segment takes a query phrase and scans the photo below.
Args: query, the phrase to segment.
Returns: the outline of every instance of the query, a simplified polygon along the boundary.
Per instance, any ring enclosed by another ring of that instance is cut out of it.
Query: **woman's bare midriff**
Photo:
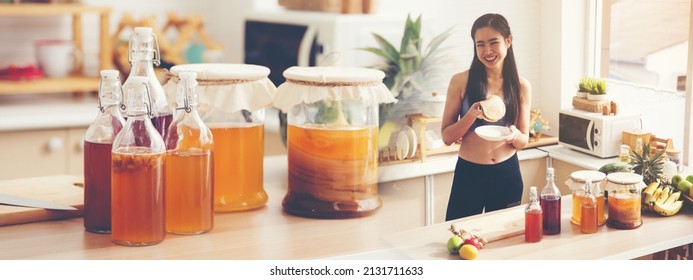
[[[505,161],[511,157],[516,153],[516,149],[504,141],[494,142],[485,140],[481,138],[474,132],[469,132],[463,137],[459,152],[459,156],[463,159],[467,161],[479,164],[493,164]]]

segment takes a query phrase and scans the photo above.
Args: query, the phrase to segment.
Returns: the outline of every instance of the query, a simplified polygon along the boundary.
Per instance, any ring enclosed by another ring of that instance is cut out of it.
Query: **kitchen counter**
[[[523,234],[489,243],[480,251],[478,259],[492,260],[533,259],[545,260],[608,259],[633,259],[677,247],[693,243],[693,207],[686,205],[676,216],[664,217],[648,212],[642,215],[643,223],[639,228],[630,230],[620,230],[602,226],[593,234],[581,234],[579,227],[571,224],[572,206],[571,195],[562,197],[562,214],[561,233],[557,235],[544,235],[543,241],[536,243],[525,243]],[[483,221],[491,221],[495,223],[513,222],[494,218],[506,216],[504,212],[514,211],[522,213],[524,205],[457,220],[386,235],[382,237],[393,247],[392,251],[412,259],[458,259],[460,257],[446,253],[445,248],[447,239],[452,236],[449,230],[451,224],[458,224],[464,229],[464,223],[478,224]]]
[[[546,152],[549,158],[556,159],[573,164],[586,169],[591,170],[597,170],[605,164],[614,162],[619,160],[617,157],[605,158],[601,158],[597,157],[581,152],[568,148],[560,144],[553,145],[536,148],[545,152]]]
[[[0,227],[0,259],[230,259],[234,260],[293,259],[456,259],[445,251],[445,243],[450,236],[448,230],[450,222],[421,227],[416,222],[406,218],[408,209],[405,201],[397,190],[381,189],[380,195],[384,205],[374,215],[353,219],[311,219],[289,215],[283,212],[281,202],[286,190],[286,158],[282,156],[265,158],[265,166],[274,166],[265,171],[265,188],[270,198],[266,207],[253,211],[215,214],[215,228],[209,233],[193,236],[169,235],[161,244],[144,247],[125,247],[112,244],[109,235],[84,232],[81,218]],[[546,236],[541,243],[525,244],[521,235],[490,243],[480,252],[479,259],[631,259],[693,242],[693,207],[686,206],[682,213],[672,217],[661,217],[645,213],[643,226],[634,230],[616,230],[601,226],[598,233],[589,235],[579,233],[579,229],[569,223],[570,209],[570,196],[565,196],[563,204],[562,234],[554,236]],[[492,212],[455,221],[485,220],[494,223],[502,223]],[[28,180],[46,180],[40,177]]]

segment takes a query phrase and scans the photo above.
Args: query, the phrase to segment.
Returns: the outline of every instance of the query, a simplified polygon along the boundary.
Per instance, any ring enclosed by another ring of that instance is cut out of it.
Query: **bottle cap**
[[[556,174],[553,172],[555,172],[553,167],[548,167],[547,170],[547,175],[552,175]]]
[[[153,29],[150,27],[135,27],[134,30],[135,34],[139,40],[145,40],[151,37],[152,32],[153,34]]]
[[[103,80],[111,81],[118,80],[120,79],[119,72],[118,70],[102,70],[101,69],[100,74]]]

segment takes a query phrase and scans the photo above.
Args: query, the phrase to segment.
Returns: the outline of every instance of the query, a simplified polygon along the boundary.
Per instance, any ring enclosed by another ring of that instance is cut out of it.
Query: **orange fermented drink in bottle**
[[[213,161],[212,156],[214,143],[212,134],[200,117],[197,110],[196,81],[197,73],[185,71],[178,74],[180,81],[177,86],[177,108],[178,112],[168,129],[165,139],[167,146],[165,173],[166,183],[166,230],[171,233],[178,234],[200,234],[211,230],[213,226]]]
[[[592,191],[592,185],[590,181],[587,181],[585,187],[584,195],[581,201],[581,208],[580,229],[582,233],[596,233],[598,226],[598,213],[597,200]]]
[[[539,242],[543,239],[544,232],[543,227],[543,210],[540,204],[536,188],[536,186],[531,186],[529,194],[529,202],[525,208],[525,241],[530,243],[534,243]]]
[[[582,233],[593,233],[597,231],[598,225],[597,220],[598,222],[597,215],[597,208],[595,204],[589,205],[585,205],[590,203],[586,203],[581,206],[581,219],[580,228]]]
[[[166,161],[166,228],[168,232],[180,234],[197,234],[209,231],[213,226],[213,213],[212,164],[212,156],[210,152],[180,151],[167,152]]]
[[[135,147],[113,151],[112,158],[112,241],[117,244],[132,246],[139,246],[158,244],[165,238],[164,215],[164,194],[163,189],[164,153],[153,153],[147,148]]]
[[[266,203],[268,198],[263,185],[264,133],[264,125],[255,123],[246,124],[228,124],[222,125],[208,124],[214,138],[215,145],[214,150],[214,209],[218,212],[241,211],[263,207]]]
[[[164,240],[165,236],[164,168],[165,150],[164,142],[149,119],[151,112],[149,104],[149,93],[146,77],[133,77],[132,86],[127,95],[127,121],[114,140],[111,156],[111,194],[112,220],[111,239],[113,243],[129,246],[143,246],[156,244]]]

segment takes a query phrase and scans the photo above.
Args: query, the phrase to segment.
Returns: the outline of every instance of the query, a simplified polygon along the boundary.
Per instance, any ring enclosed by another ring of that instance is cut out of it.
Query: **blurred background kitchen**
[[[684,127],[691,123],[684,120],[689,48],[690,0],[647,1],[643,0],[497,0],[491,1],[451,0],[418,1],[414,0],[386,0],[358,1],[360,10],[320,11],[299,11],[279,5],[298,1],[256,0],[225,1],[221,0],[187,1],[182,0],[116,1],[96,0],[54,1],[53,5],[78,2],[91,7],[108,8],[107,12],[90,10],[80,14],[81,23],[68,13],[59,15],[8,8],[12,1],[4,0],[0,10],[0,129],[0,154],[6,159],[0,162],[0,179],[67,173],[82,174],[81,144],[85,129],[96,113],[96,105],[89,92],[98,87],[98,73],[104,61],[100,36],[104,27],[109,34],[106,58],[115,67],[127,67],[127,58],[117,52],[132,31],[123,23],[136,23],[148,20],[159,30],[167,29],[159,37],[172,47],[178,47],[176,55],[162,57],[168,65],[199,62],[248,63],[255,49],[246,49],[249,42],[260,44],[265,40],[292,40],[298,45],[303,37],[291,37],[289,32],[265,33],[261,28],[249,33],[248,21],[301,22],[318,26],[317,48],[305,60],[311,65],[336,65],[369,67],[379,62],[377,57],[356,48],[378,47],[370,32],[379,33],[398,46],[407,14],[423,17],[422,39],[426,41],[452,27],[454,33],[444,44],[451,57],[444,74],[449,76],[468,67],[474,54],[469,32],[473,21],[483,13],[502,13],[509,21],[514,37],[513,44],[520,73],[533,84],[533,108],[539,109],[551,128],[546,134],[557,135],[559,109],[570,107],[580,76],[608,77],[609,92],[623,110],[643,113],[643,129],[658,136],[672,139],[680,149],[685,147]],[[80,77],[93,77],[93,80],[41,85],[37,67],[37,40],[71,40],[81,38],[81,67],[76,75]],[[273,113],[267,116],[266,155],[285,152],[279,138]],[[200,20],[199,29],[184,31],[168,28],[167,23],[174,23],[178,20]],[[289,52],[281,56],[300,64],[299,54]],[[280,80],[281,65],[267,65]],[[73,24],[78,24],[81,33],[75,37]],[[104,14],[109,22],[100,27]],[[438,87],[444,92],[446,84]],[[271,53],[260,53],[261,58]]]

